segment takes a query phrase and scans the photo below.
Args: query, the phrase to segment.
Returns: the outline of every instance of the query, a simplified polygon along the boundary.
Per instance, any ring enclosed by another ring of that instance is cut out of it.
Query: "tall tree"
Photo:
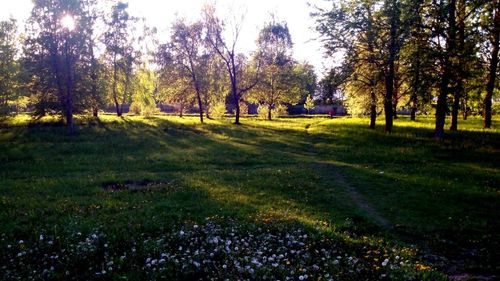
[[[442,66],[439,94],[437,99],[435,129],[435,138],[440,139],[444,139],[444,127],[446,118],[447,106],[447,99],[450,92],[450,87],[453,77],[453,61],[456,50],[456,36],[457,32],[456,19],[456,0],[449,0],[446,6],[445,15],[447,27],[443,31],[443,35],[446,41],[446,46],[442,56],[441,62]]]
[[[276,107],[282,103],[298,102],[301,93],[294,91],[293,83],[297,81],[293,77],[293,68],[295,63],[292,58],[292,40],[286,22],[279,22],[273,17],[271,21],[265,24],[260,32],[257,40],[258,50],[256,60],[260,60],[262,72],[258,85],[251,92],[250,99],[267,108],[267,119],[272,120],[272,112]]]
[[[347,69],[353,70],[347,79],[342,79],[344,83],[351,82],[351,85],[356,87],[360,86],[361,93],[368,93],[370,104],[370,128],[375,128],[377,112],[377,93],[376,88],[381,76],[384,67],[387,63],[380,54],[381,23],[380,18],[380,13],[377,9],[382,3],[377,0],[351,0],[339,4],[332,1],[332,8],[328,10],[321,9],[316,13],[312,15],[316,17],[317,24],[316,28],[322,36],[324,45],[328,55],[343,53],[345,65],[348,65]],[[386,81],[392,81],[389,77]]]
[[[17,52],[17,22],[13,19],[0,22],[0,113],[8,113],[8,103],[14,99],[18,91],[19,85],[19,80],[20,68],[19,63],[16,58]]]
[[[137,19],[129,15],[127,11],[128,7],[128,3],[118,2],[112,8],[109,19],[106,23],[107,29],[104,35],[104,43],[106,46],[107,57],[112,69],[111,86],[111,94],[116,110],[117,116],[122,116],[125,103],[130,102],[130,84],[133,72],[134,64],[138,56],[137,52],[134,48],[134,40],[132,26]]]
[[[489,9],[487,9],[489,17],[486,17],[486,29],[489,31],[489,39],[491,51],[490,56],[489,62],[488,81],[486,87],[486,95],[484,99],[484,128],[491,128],[492,110],[492,101],[496,78],[497,76],[497,71],[499,60],[499,49],[500,27],[500,0],[492,0],[488,5]],[[487,24],[488,22],[493,23],[490,25]]]
[[[432,99],[432,91],[436,86],[437,76],[434,69],[435,68],[434,51],[431,45],[431,30],[428,26],[428,19],[430,16],[428,13],[429,7],[427,0],[413,1],[409,8],[412,11],[409,26],[409,38],[402,47],[401,54],[402,72],[405,73],[410,94],[409,100],[410,110],[410,117],[414,122],[416,119],[417,111],[423,111],[425,107]]]
[[[385,84],[384,110],[385,116],[385,132],[392,132],[394,112],[393,111],[393,106],[394,82],[396,74],[395,65],[399,55],[399,51],[402,44],[401,39],[401,22],[400,15],[401,17],[400,4],[398,0],[386,0],[384,4],[384,8],[383,10],[386,17],[386,24],[388,25],[389,29],[387,50],[384,50],[385,56],[384,74]]]
[[[172,31],[170,43],[166,45],[164,51],[165,52],[164,59],[166,64],[170,63],[176,65],[180,74],[182,74],[190,81],[195,93],[199,111],[200,122],[204,123],[204,106],[203,97],[206,96],[207,86],[203,84],[207,83],[208,73],[208,63],[209,57],[204,51],[203,24],[199,22],[188,24],[183,20],[178,20],[172,27]]]
[[[257,85],[260,71],[260,65],[258,61],[252,78],[248,77],[249,72],[245,71],[246,61],[236,51],[236,46],[241,30],[243,20],[243,16],[231,24],[230,28],[232,28],[232,38],[228,40],[224,37],[224,31],[225,23],[217,17],[214,6],[206,5],[204,8],[204,21],[207,34],[207,42],[219,56],[224,63],[228,74],[231,86],[230,95],[236,110],[235,115],[235,124],[240,124],[240,104],[245,94]]]
[[[89,31],[87,26],[79,20],[86,17],[84,6],[90,3],[76,0],[36,0],[29,20],[25,45],[25,63],[34,87],[30,88],[34,94],[42,94],[40,99],[44,105],[47,99],[53,100],[57,106],[51,108],[64,112],[70,134],[74,132],[73,114],[75,109],[75,100],[81,99],[78,80],[79,76],[83,75],[82,61],[86,53],[85,34]],[[40,113],[45,113],[45,104],[43,109]]]

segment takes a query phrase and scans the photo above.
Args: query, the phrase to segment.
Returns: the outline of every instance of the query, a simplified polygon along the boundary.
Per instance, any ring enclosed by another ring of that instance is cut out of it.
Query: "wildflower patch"
[[[318,232],[304,229],[297,226],[281,227],[243,223],[232,221],[221,222],[208,219],[202,224],[187,223],[158,235],[141,234],[137,237],[130,237],[127,241],[110,239],[105,233],[97,230],[84,234],[77,232],[64,239],[58,239],[45,234],[40,234],[35,241],[19,241],[2,245],[0,261],[2,265],[0,279],[5,280],[53,279],[58,280],[101,280],[118,279],[129,276],[140,276],[144,280],[304,280],[419,280],[423,275],[432,272],[430,268],[423,269],[421,264],[406,250],[393,247],[383,247],[364,241],[350,242],[328,237]]]

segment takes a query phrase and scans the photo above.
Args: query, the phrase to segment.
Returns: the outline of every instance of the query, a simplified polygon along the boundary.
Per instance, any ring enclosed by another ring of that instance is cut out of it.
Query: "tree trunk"
[[[240,103],[239,105],[240,99],[238,95],[236,85],[236,81],[234,77],[234,83],[232,84],[233,100],[233,101],[235,105],[235,120],[234,124],[239,125],[240,123]]]
[[[235,122],[234,124],[238,125],[242,124],[240,122],[240,108],[239,103],[236,104],[235,113]]]
[[[370,112],[370,124],[369,128],[371,129],[375,129],[376,119],[377,114],[376,109],[376,95],[372,87],[370,94],[371,101]]]
[[[199,93],[197,95],[198,104],[199,108],[199,113],[200,121],[203,125],[204,122],[203,117],[204,112],[203,111],[203,106],[201,97]]]
[[[397,99],[393,99],[392,107],[393,115],[393,119],[397,119],[398,118],[397,111],[397,103],[398,103]]]
[[[118,96],[117,89],[117,82],[118,76],[117,78],[118,72],[117,74],[118,68],[118,66],[116,60],[116,53],[114,54],[113,63],[113,86],[112,84],[113,99],[115,106],[116,112],[118,117],[120,117],[123,115],[122,114],[118,100],[117,94]]]
[[[411,121],[416,121],[416,112],[417,110],[415,106],[412,106],[410,116]]]
[[[93,117],[96,117],[97,119],[98,115],[98,109],[99,108],[95,107],[93,109]]]
[[[393,91],[393,115],[393,119],[397,119],[398,117],[397,110],[397,106],[400,98],[399,93],[400,95],[399,89],[400,91],[400,87],[399,68],[399,64],[395,66],[395,71],[393,83],[394,86]]]
[[[268,111],[267,118],[268,120],[272,120],[272,107],[270,106],[268,106]]]
[[[462,102],[463,118],[463,120],[467,120],[468,116],[468,110],[467,101],[467,97],[464,97],[463,101]]]
[[[411,98],[410,96],[411,105],[412,103],[410,117],[411,121],[416,121],[416,115],[418,102],[417,89],[414,89],[414,93],[413,91]]]
[[[384,101],[385,121],[385,132],[389,132],[389,134],[392,130],[393,122],[393,102],[392,98],[394,83],[394,62],[392,61],[393,62],[389,62],[389,70],[387,74],[386,75],[385,81],[386,89],[386,93]]]
[[[448,7],[448,23],[449,21],[448,30],[447,49],[445,55],[443,65],[443,71],[437,103],[436,112],[435,134],[435,138],[440,140],[444,139],[444,128],[446,116],[447,106],[447,99],[449,91],[449,84],[451,77],[451,70],[452,66],[450,57],[455,50],[456,30],[455,14],[456,8],[456,0],[450,0]]]
[[[494,18],[494,27],[492,37],[492,45],[491,58],[489,70],[489,77],[487,85],[487,93],[484,100],[484,128],[491,128],[492,118],[492,100],[495,82],[496,77],[497,67],[499,60],[498,56],[499,50],[500,24],[500,0],[493,0],[496,7]]]
[[[65,39],[65,52],[64,50],[65,55],[66,73],[67,77],[66,86],[66,118],[68,129],[69,134],[74,134],[75,128],[74,130],[73,109],[73,87],[72,64],[72,60],[71,56],[69,52],[69,39],[67,36]]]
[[[390,30],[390,35],[389,56],[387,62],[388,70],[385,76],[385,80],[386,92],[384,101],[385,123],[385,132],[391,133],[393,125],[393,98],[395,71],[395,64],[396,56],[398,51],[397,34],[399,14],[398,8],[395,0],[391,1]]]
[[[130,84],[130,80],[131,70],[129,69],[127,69],[125,75],[125,81],[123,93],[121,102],[120,107],[120,114],[117,116],[122,116],[124,111],[124,107],[126,103],[127,99],[127,94],[129,90]]]
[[[458,93],[454,93],[454,98],[452,106],[452,116],[450,130],[453,131],[457,131],[458,127],[458,116],[460,105],[460,98]]]
[[[453,131],[458,131],[458,118],[460,107],[460,102],[461,98],[465,96],[464,86],[465,72],[465,39],[465,21],[466,7],[465,0],[458,0],[458,5],[456,13],[459,21],[457,23],[457,30],[458,32],[456,50],[457,60],[456,66],[454,67],[456,74],[456,88],[453,94],[452,115],[450,130]]]

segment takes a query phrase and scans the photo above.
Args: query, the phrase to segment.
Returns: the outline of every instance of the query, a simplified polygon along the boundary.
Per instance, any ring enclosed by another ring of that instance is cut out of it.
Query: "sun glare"
[[[73,31],[75,28],[75,21],[73,17],[73,16],[69,15],[65,15],[61,20],[62,27],[70,31]]]

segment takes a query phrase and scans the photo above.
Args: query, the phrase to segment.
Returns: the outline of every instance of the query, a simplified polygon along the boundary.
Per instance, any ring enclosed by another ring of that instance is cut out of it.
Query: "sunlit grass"
[[[232,125],[232,118],[207,120],[202,125],[196,116],[181,117],[161,115],[151,117],[102,115],[98,120],[81,116],[77,118],[79,125],[75,136],[69,136],[59,118],[47,117],[35,121],[29,116],[22,115],[4,121],[0,131],[0,233],[4,238],[0,245],[19,239],[32,240],[41,232],[57,235],[78,231],[91,232],[95,228],[113,234],[118,241],[124,228],[132,234],[157,233],[188,221],[202,222],[205,218],[216,216],[235,219],[248,224],[278,222],[298,223],[349,243],[379,243],[405,246],[415,244],[419,249],[454,260],[465,260],[468,268],[490,272],[497,270],[494,263],[498,256],[498,240],[493,237],[500,229],[500,223],[495,211],[499,209],[499,142],[498,119],[494,120],[494,129],[482,130],[479,117],[460,122],[459,132],[449,134],[442,143],[432,139],[433,118],[421,118],[415,123],[404,117],[396,120],[393,134],[385,134],[381,123],[375,130],[369,130],[367,119],[345,118],[280,118],[271,121],[245,117],[241,126]],[[122,190],[110,192],[102,188],[109,182],[139,182],[145,180],[165,183],[161,188],[140,191]],[[352,189],[356,190],[375,211],[390,223],[390,229],[380,225],[367,208],[360,207],[352,195]],[[463,254],[469,251],[480,253],[473,257]],[[455,265],[451,260],[445,267]]]

